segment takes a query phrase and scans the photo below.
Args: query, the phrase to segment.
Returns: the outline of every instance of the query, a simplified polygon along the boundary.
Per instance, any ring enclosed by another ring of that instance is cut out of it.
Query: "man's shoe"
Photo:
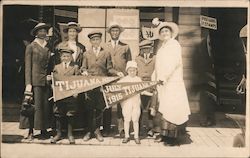
[[[204,127],[208,127],[216,125],[215,124],[215,122],[211,121],[208,121],[200,123],[200,126]]]
[[[120,138],[124,138],[125,137],[125,133],[124,130],[121,130],[119,133]]]
[[[32,133],[28,134],[29,135],[25,138],[29,141],[32,141],[34,138],[33,133]]]
[[[57,134],[56,136],[52,138],[50,142],[53,144],[54,144],[61,139],[61,134]]]
[[[68,137],[70,144],[75,144],[75,140],[73,136],[70,136]]]
[[[124,142],[124,144],[129,142],[131,140],[128,138],[124,138],[122,142],[123,144]]]
[[[38,139],[45,140],[45,139],[49,139],[50,138],[50,134],[51,133],[47,132],[47,130],[41,130],[41,132],[39,136],[38,135]]]
[[[140,139],[139,138],[135,138],[135,143],[137,144],[141,144]]]
[[[160,135],[159,135],[155,138],[154,142],[155,142],[159,143],[163,141],[163,137]]]
[[[153,137],[154,135],[154,131],[153,130],[149,130],[147,134],[148,136]]]
[[[99,142],[103,142],[104,140],[102,135],[101,134],[99,129],[97,129],[94,133],[96,138]]]
[[[110,131],[106,131],[106,130],[102,132],[103,137],[109,137],[110,135]]]
[[[212,126],[216,125],[215,121],[207,121],[207,126],[210,127],[208,126]]]
[[[84,140],[85,142],[91,139],[91,133],[89,132],[87,132],[83,138],[83,142]]]

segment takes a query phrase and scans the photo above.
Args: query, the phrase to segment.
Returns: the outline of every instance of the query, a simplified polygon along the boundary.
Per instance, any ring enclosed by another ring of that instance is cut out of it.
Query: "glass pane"
[[[135,9],[108,9],[107,12],[107,26],[111,25],[110,24],[110,23],[115,22],[119,24],[124,27],[129,28],[138,28],[139,26],[139,10]]]
[[[105,9],[89,8],[79,8],[78,11],[78,20],[79,24],[83,27],[105,27]]]

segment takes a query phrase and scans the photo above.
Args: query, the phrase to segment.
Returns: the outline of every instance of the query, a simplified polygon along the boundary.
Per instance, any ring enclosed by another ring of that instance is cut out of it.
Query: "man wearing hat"
[[[142,40],[139,45],[140,49],[140,53],[139,56],[137,56],[135,60],[138,66],[138,75],[142,80],[143,81],[151,81],[151,76],[154,70],[155,62],[155,57],[153,53],[153,41],[147,40]],[[149,127],[148,134],[149,136],[153,136],[154,133],[153,130],[151,130],[153,127],[153,118],[150,114],[150,111],[148,111],[148,129]],[[146,95],[141,95],[142,105],[142,111],[147,108],[151,97]],[[141,115],[140,120],[140,128],[144,127],[143,126],[142,121],[143,120],[142,117],[144,115]],[[143,131],[142,129],[139,131]]]
[[[62,133],[62,128],[63,120],[67,119],[66,120],[68,128],[68,137],[70,144],[75,144],[75,141],[73,135],[73,124],[75,115],[77,108],[77,98],[78,94],[75,94],[71,97],[69,97],[62,100],[57,101],[54,108],[54,112],[56,120],[56,125],[57,133],[55,137],[51,140],[51,143],[55,143],[59,140],[61,139]],[[60,50],[59,49],[61,59],[61,63],[55,66],[54,70],[54,74],[56,74],[64,76],[70,76],[77,75],[79,74],[79,70],[77,65],[75,65],[72,61],[72,55],[74,51],[67,47],[63,48],[62,46]]]
[[[34,99],[35,110],[34,117],[34,128],[37,130],[41,130],[41,138],[48,138],[48,134],[47,129],[51,127],[51,122],[50,122],[52,110],[48,104],[49,92],[49,86],[47,82],[50,72],[49,68],[49,64],[51,53],[48,47],[46,40],[45,41],[50,25],[43,23],[38,23],[31,31],[31,35],[35,37],[34,41],[27,45],[25,53],[25,86],[26,84],[25,92],[33,93]],[[29,134],[31,136],[33,135],[33,131],[34,130],[30,129]]]
[[[112,62],[111,57],[109,52],[105,50],[100,46],[101,42],[102,33],[98,31],[94,31],[88,34],[92,48],[89,50],[85,52],[83,58],[83,63],[81,69],[81,71],[82,75],[101,76],[107,76],[110,74],[114,75],[118,72],[114,70],[112,66]],[[85,109],[86,107],[87,113],[86,111],[87,127],[87,132],[82,140],[87,141],[92,137],[93,133],[94,134],[97,140],[101,142],[104,140],[100,131],[101,120],[102,110],[105,106],[105,104],[102,93],[100,90],[100,87],[88,92],[89,99],[86,102]]]
[[[126,75],[126,69],[125,71],[126,63],[131,60],[132,60],[131,51],[129,45],[124,43],[120,41],[120,35],[124,30],[124,28],[118,24],[116,23],[111,23],[109,27],[107,28],[107,32],[110,34],[111,38],[111,40],[106,43],[106,49],[110,52],[114,69],[118,71],[119,72],[118,74],[119,76],[123,76]],[[111,116],[112,108],[108,109],[104,112],[104,118],[103,122],[104,128],[103,130],[105,135],[109,135],[111,126]],[[124,135],[123,125],[123,121],[121,107],[119,103],[117,106],[118,127],[119,134],[122,136]]]

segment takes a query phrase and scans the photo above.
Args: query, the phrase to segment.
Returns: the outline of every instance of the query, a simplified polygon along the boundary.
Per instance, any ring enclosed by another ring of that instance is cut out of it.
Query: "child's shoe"
[[[135,138],[135,143],[137,144],[141,144],[140,139],[139,138]]]
[[[129,142],[129,138],[127,138],[125,137],[122,142],[123,144],[124,142],[124,144]]]

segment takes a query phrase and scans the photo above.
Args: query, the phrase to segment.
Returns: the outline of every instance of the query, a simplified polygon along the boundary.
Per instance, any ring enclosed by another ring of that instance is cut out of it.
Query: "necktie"
[[[67,68],[67,64],[66,62],[64,66],[65,68],[66,70]]]
[[[148,58],[147,54],[144,54],[144,59],[146,63]]]

